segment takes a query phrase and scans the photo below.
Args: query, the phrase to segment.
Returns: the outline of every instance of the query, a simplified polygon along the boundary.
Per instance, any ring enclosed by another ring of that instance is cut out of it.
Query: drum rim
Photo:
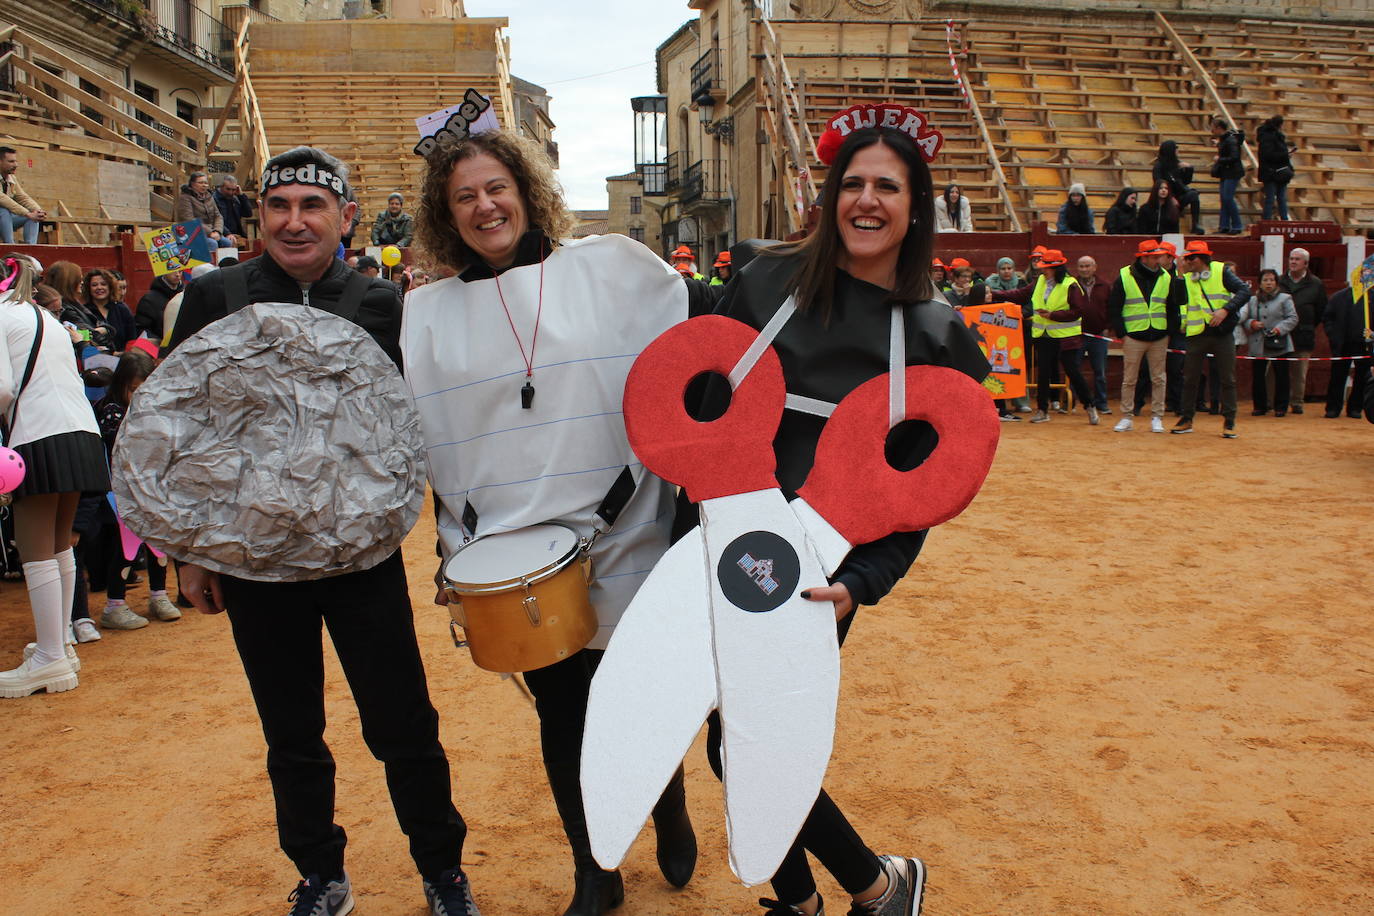
[[[482,540],[512,532],[491,532],[474,538],[460,547],[444,564],[444,579],[448,588],[456,594],[474,596],[495,594],[538,583],[554,577],[568,568],[586,551],[586,543],[570,526],[555,522],[545,522],[518,530],[540,527],[556,527],[564,529],[573,535],[573,545],[567,553],[557,560],[526,575],[505,580],[483,583],[460,582],[449,577],[447,571],[449,564],[462,552]]]

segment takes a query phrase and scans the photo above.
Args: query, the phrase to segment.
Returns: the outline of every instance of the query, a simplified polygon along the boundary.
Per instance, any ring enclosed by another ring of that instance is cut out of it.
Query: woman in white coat
[[[956,184],[950,183],[946,188],[942,195],[936,198],[934,203],[935,207],[936,228],[937,232],[972,232],[973,228],[969,200],[962,195],[961,188]]]

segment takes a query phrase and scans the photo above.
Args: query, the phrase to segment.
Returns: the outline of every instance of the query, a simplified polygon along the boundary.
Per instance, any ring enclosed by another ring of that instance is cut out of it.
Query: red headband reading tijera
[[[831,118],[817,144],[817,152],[821,161],[828,166],[832,164],[843,141],[855,130],[878,127],[898,130],[909,135],[917,145],[927,163],[932,162],[943,144],[943,134],[929,126],[925,116],[912,107],[888,103],[854,105]]]

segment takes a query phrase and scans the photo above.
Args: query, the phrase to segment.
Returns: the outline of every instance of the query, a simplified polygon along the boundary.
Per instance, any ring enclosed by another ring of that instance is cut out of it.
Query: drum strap
[[[614,526],[616,520],[634,494],[636,485],[631,469],[626,465],[618,476],[596,511],[596,515],[606,523],[608,528]]]
[[[637,485],[630,467],[625,465],[594,513],[605,522],[608,531],[613,526],[637,489]],[[479,515],[469,499],[465,503],[461,518],[463,528],[469,537],[474,536],[477,530]]]

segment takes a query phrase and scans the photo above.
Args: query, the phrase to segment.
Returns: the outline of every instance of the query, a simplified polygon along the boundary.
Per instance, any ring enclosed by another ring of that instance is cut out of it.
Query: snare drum
[[[461,547],[445,565],[444,573],[454,622],[463,628],[474,662],[484,669],[501,672],[521,672],[548,666],[584,648],[598,630],[598,621],[590,600],[591,563],[587,544],[572,530],[559,524],[548,524],[480,536]]]

